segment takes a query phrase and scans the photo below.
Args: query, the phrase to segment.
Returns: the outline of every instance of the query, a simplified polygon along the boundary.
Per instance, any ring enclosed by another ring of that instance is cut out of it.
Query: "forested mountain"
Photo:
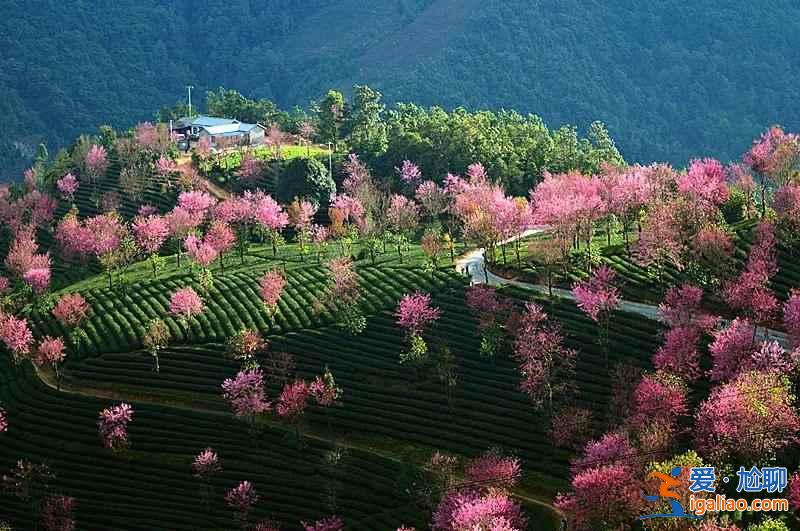
[[[605,121],[627,161],[662,159],[681,165],[698,153],[730,160],[743,151],[751,138],[775,121],[795,130],[800,124],[800,110],[795,103],[800,62],[795,36],[800,28],[800,3],[776,0],[768,4],[738,0],[656,0],[644,3],[633,0],[267,0],[28,0],[21,2],[4,1],[0,29],[0,111],[6,123],[0,142],[0,176],[9,179],[43,139],[51,149],[104,122],[123,127],[153,116],[155,110],[184,96],[186,83],[194,84],[199,102],[205,91],[223,85],[255,97],[268,97],[284,108],[318,99],[330,88],[349,89],[354,83],[367,84],[381,91],[388,102],[403,101],[454,108],[511,108],[540,115],[551,128],[569,122],[585,128],[594,120]]]

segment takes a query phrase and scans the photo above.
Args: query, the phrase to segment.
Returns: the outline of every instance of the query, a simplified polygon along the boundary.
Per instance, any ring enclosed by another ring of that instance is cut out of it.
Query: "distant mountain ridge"
[[[305,0],[154,0],[80,1],[28,0],[24,4],[7,2],[0,26],[0,110],[7,123],[0,141],[0,177],[20,170],[19,154],[46,139],[51,149],[105,122],[124,127],[151,117],[158,108],[185,96],[185,84],[194,84],[197,102],[205,90],[224,85],[256,97],[269,97],[282,106],[306,105],[332,87],[346,89],[354,83],[368,84],[382,91],[386,100],[478,108],[510,108],[541,115],[552,127],[569,122],[585,128],[594,119],[605,121],[627,160],[664,160],[682,165],[692,156],[710,155],[725,159],[735,158],[761,130],[778,121],[791,129],[800,128],[800,109],[796,104],[800,56],[794,35],[800,34],[800,3],[778,0],[766,5],[738,0],[710,0],[700,3],[658,0],[645,4],[632,0]]]

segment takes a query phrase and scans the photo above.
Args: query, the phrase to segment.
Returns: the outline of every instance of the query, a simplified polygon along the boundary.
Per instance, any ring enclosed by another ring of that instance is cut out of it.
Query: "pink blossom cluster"
[[[105,448],[117,449],[121,446],[127,444],[128,438],[127,426],[133,419],[134,410],[128,403],[122,403],[102,410],[99,414],[98,427],[98,433]]]
[[[51,271],[50,267],[45,267],[43,268],[33,268],[24,272],[23,277],[24,282],[30,286],[34,293],[38,295],[42,294],[49,287],[51,279]]]
[[[279,416],[289,419],[291,421],[301,416],[304,412],[311,394],[310,387],[307,381],[297,379],[284,385],[279,397],[276,407],[276,411]]]
[[[144,122],[136,125],[134,132],[134,137],[137,143],[142,147],[151,148],[155,147],[158,142],[158,132],[156,126],[149,122]]]
[[[800,509],[800,472],[796,472],[790,477],[787,496],[789,500],[791,510],[796,511]]]
[[[255,181],[262,176],[263,170],[262,163],[249,153],[245,153],[242,158],[239,169],[237,173],[238,176],[242,181],[251,182]]]
[[[251,482],[245,480],[241,482],[235,487],[229,490],[225,495],[225,499],[226,503],[232,510],[236,512],[239,518],[246,520],[247,515],[258,501],[259,497],[254,487]]]
[[[277,306],[283,292],[286,282],[284,276],[277,270],[272,270],[265,273],[259,280],[259,293],[265,305],[270,312],[274,312],[277,308]]]
[[[759,139],[755,140],[752,147],[743,157],[744,163],[750,166],[757,172],[774,177],[777,177],[796,163],[800,149],[800,138],[794,134],[787,134],[779,127],[775,126],[766,131]]]
[[[800,290],[791,290],[788,300],[784,303],[783,310],[783,324],[794,347],[800,346]]]
[[[86,168],[92,178],[96,178],[104,174],[108,167],[108,157],[106,149],[102,146],[96,145],[92,145],[87,153],[85,160]]]
[[[30,353],[34,340],[33,334],[29,327],[26,319],[22,318],[18,318],[11,314],[0,312],[0,339],[11,352],[15,360],[19,360],[24,356]]]
[[[519,458],[500,455],[494,452],[490,452],[472,460],[465,466],[465,472],[466,480],[472,484],[477,484],[487,487],[497,487],[509,489],[515,486],[521,476],[521,463]]]
[[[591,429],[592,413],[589,409],[574,407],[568,407],[554,415],[552,419],[549,435],[555,446],[576,449],[580,447],[582,443],[588,439]]]
[[[236,416],[246,416],[264,412],[269,410],[271,406],[267,400],[265,395],[263,374],[259,368],[254,370],[242,371],[238,372],[234,378],[225,379],[222,385],[223,396],[230,404],[233,411]]]
[[[621,528],[633,521],[638,516],[645,503],[642,497],[640,483],[631,478],[635,475],[628,466],[620,464],[608,464],[591,467],[574,476],[571,482],[571,493],[558,495],[555,502],[556,508],[565,514],[569,523],[569,528],[582,531],[591,531],[604,528],[609,529]]]
[[[504,492],[500,491],[483,492],[479,490],[468,489],[454,491],[447,493],[438,506],[434,513],[431,528],[435,531],[458,531],[485,530],[520,531],[527,528],[527,520],[520,505]]]
[[[66,173],[61,179],[57,180],[56,185],[63,198],[68,201],[73,201],[75,192],[78,191],[79,183],[76,177],[71,173]]]
[[[585,447],[582,456],[572,461],[571,469],[574,476],[592,468],[607,465],[618,465],[627,466],[635,460],[636,452],[627,434],[621,431],[605,433],[601,438],[588,442]]]
[[[177,171],[177,167],[174,161],[162,155],[155,163],[156,172],[163,177],[168,176]]]
[[[133,225],[133,230],[134,236],[138,245],[149,254],[156,254],[169,236],[170,232],[169,224],[166,218],[159,215],[153,214],[145,217],[143,216],[135,218]]]
[[[774,227],[771,223],[762,222],[757,228],[755,241],[750,250],[745,270],[736,278],[725,285],[723,292],[723,296],[728,304],[734,309],[747,311],[759,322],[766,321],[772,318],[779,305],[777,298],[768,285],[771,279],[778,272]]]
[[[48,365],[55,366],[63,362],[66,356],[65,349],[65,345],[63,339],[46,336],[39,344],[36,352],[36,356],[34,360],[37,365]]]
[[[707,399],[700,405],[695,415],[695,441],[697,450],[717,462],[734,457],[743,459],[767,461],[778,451],[796,442],[800,421],[794,407],[794,398],[790,391],[789,384],[782,376],[774,372],[744,372],[731,381],[714,388]]]
[[[203,312],[204,306],[203,301],[193,288],[187,287],[174,292],[170,297],[169,308],[170,313],[179,318],[187,321]]]
[[[527,303],[517,326],[513,350],[513,358],[517,362],[521,377],[520,388],[531,400],[535,407],[539,408],[552,402],[552,397],[561,391],[572,376],[576,355],[574,350],[566,348],[563,343],[564,339],[560,329],[556,324],[550,322],[542,307],[534,303]]]
[[[351,304],[355,302],[358,297],[359,289],[359,280],[352,260],[347,257],[338,257],[331,260],[326,264],[331,274],[333,281],[332,295],[335,300],[339,300],[344,303]]]
[[[672,432],[677,426],[680,417],[687,415],[689,410],[686,385],[677,377],[663,373],[643,376],[633,392],[629,423],[636,430],[642,430],[648,427],[656,426],[661,430]]]
[[[251,206],[254,218],[256,222],[265,228],[272,231],[279,231],[289,225],[289,217],[280,204],[270,196],[260,191],[250,196]]]
[[[295,200],[288,208],[288,214],[290,223],[298,230],[308,229],[311,225],[313,218],[317,211],[317,207],[309,201],[305,200]]]
[[[729,190],[726,180],[726,172],[722,163],[715,159],[707,158],[691,160],[687,173],[677,178],[678,191],[688,195],[701,208],[711,208],[722,204],[729,198]]]
[[[572,292],[579,306],[592,320],[599,321],[607,316],[620,305],[620,292],[613,283],[616,275],[608,266],[599,266],[588,280],[574,284]]]
[[[360,160],[356,154],[350,154],[343,164],[343,169],[345,174],[345,178],[343,182],[343,187],[347,194],[354,194],[358,188],[370,179],[370,174],[368,169],[364,163]]]
[[[86,319],[91,309],[89,305],[80,293],[70,293],[62,296],[57,302],[52,312],[54,317],[65,326],[70,327],[76,327]]]
[[[654,356],[653,362],[657,369],[667,371],[688,381],[693,381],[700,377],[699,355],[699,343],[703,335],[715,326],[719,318],[703,311],[701,306],[703,295],[703,289],[687,284],[669,289],[665,299],[659,306],[659,320],[669,327],[663,343]]]
[[[399,168],[396,167],[395,170],[402,182],[412,184],[416,183],[422,179],[422,174],[418,166],[409,160],[404,160]]]
[[[210,448],[206,448],[196,456],[192,463],[192,470],[195,477],[204,481],[209,480],[211,476],[221,471],[222,468],[217,453]]]
[[[203,267],[208,267],[219,255],[219,251],[208,241],[193,234],[189,234],[184,241],[184,246],[188,254],[192,259]]]
[[[200,216],[202,219],[217,202],[211,195],[206,192],[194,190],[196,191],[191,191],[181,192],[178,197],[178,206],[191,214]]]
[[[7,431],[9,426],[7,413],[6,412],[1,406],[0,408],[0,433],[3,433]]]
[[[398,303],[394,314],[397,320],[397,324],[408,331],[409,335],[417,335],[422,333],[427,327],[440,318],[442,312],[439,308],[431,306],[431,298],[429,294],[420,292],[404,295]]]
[[[365,214],[365,209],[361,202],[356,198],[346,194],[339,194],[333,199],[331,207],[340,212],[345,222],[352,222],[358,224]]]
[[[438,185],[433,181],[423,181],[417,188],[415,192],[415,198],[422,208],[429,216],[434,217],[445,212],[450,208],[452,199],[454,195],[449,193],[443,188]]]
[[[392,228],[397,231],[404,231],[413,229],[419,224],[419,207],[415,202],[400,194],[393,194],[390,199],[389,206],[386,212],[386,219]]]

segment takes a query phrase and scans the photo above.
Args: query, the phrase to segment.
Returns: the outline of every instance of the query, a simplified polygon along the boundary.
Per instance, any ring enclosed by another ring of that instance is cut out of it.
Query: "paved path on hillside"
[[[547,285],[535,284],[501,277],[488,270],[485,258],[485,249],[480,248],[469,252],[457,258],[455,264],[456,270],[470,276],[472,284],[487,284],[495,286],[511,285],[548,294],[548,289]],[[658,306],[631,301],[622,300],[620,304],[620,310],[640,315],[652,320],[656,320],[658,315]],[[789,349],[789,342],[785,333],[776,330],[759,328],[759,336],[763,339],[775,339],[785,348]],[[551,290],[555,296],[574,301],[575,297],[570,290],[555,287]],[[501,243],[506,244],[525,237],[543,232],[543,228],[528,230],[517,236]]]

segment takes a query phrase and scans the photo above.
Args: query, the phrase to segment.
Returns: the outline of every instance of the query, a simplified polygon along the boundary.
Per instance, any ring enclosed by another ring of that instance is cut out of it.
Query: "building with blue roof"
[[[263,143],[265,136],[266,128],[260,124],[251,124],[232,119],[200,115],[193,117],[183,117],[173,125],[173,131],[183,135],[190,141],[197,141],[205,137],[209,138],[211,146],[215,148],[224,147],[231,144],[246,145],[255,145]]]

